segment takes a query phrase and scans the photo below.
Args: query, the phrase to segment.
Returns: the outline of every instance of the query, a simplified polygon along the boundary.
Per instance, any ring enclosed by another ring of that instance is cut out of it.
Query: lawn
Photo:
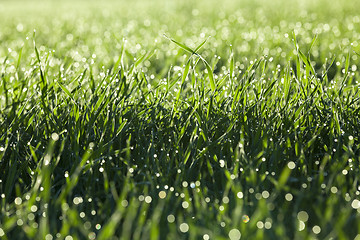
[[[312,1],[308,0],[177,1],[173,0],[96,1],[4,0],[0,4],[0,239],[204,239],[350,239],[360,240],[360,81],[360,25],[359,0]]]

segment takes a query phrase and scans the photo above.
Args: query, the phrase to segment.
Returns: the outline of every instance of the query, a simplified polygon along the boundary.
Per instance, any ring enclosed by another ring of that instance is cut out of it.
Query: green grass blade
[[[230,46],[230,54],[229,69],[230,78],[231,80],[234,76],[234,56],[232,48],[232,46]]]
[[[340,85],[339,96],[342,96],[344,87],[345,87],[347,78],[348,78],[349,71],[350,59],[350,51],[347,55],[344,68],[345,70],[344,76],[342,81]]]
[[[192,54],[196,54],[196,52],[192,50],[192,49],[181,43],[171,38],[170,38],[164,34],[164,38],[165,36],[166,38],[174,43],[184,50]]]
[[[177,102],[179,101],[182,90],[183,85],[188,75],[190,67],[191,61],[191,57],[188,59],[183,72],[182,77],[180,88],[177,94],[176,101]]]
[[[317,74],[316,73],[312,65],[311,66],[311,62],[309,58],[307,57],[299,50],[298,53],[302,61],[305,63],[306,67],[310,68],[310,70],[311,70],[313,74]]]
[[[214,92],[216,90],[216,86],[213,74],[213,71],[211,67],[205,59],[200,56],[201,59],[205,65],[205,66],[207,70],[210,82],[210,86],[212,91]]]
[[[312,49],[317,39],[318,35],[316,34],[313,39],[310,45],[308,52],[308,56],[310,56],[311,49]]]
[[[209,37],[206,39],[200,44],[195,48],[194,53],[198,53],[197,52],[207,41],[210,37]]]

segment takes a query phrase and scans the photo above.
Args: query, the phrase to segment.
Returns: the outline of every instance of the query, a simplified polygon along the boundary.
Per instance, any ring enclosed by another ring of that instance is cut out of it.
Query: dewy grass
[[[229,0],[220,5],[215,1],[189,3],[158,0],[150,2],[140,1],[135,3],[67,1],[54,5],[50,2],[0,2],[0,239],[303,239],[360,239],[359,131],[360,127],[359,58],[360,46],[358,1],[336,1],[330,5],[324,1],[295,1],[286,5],[281,1],[243,1],[241,6]]]

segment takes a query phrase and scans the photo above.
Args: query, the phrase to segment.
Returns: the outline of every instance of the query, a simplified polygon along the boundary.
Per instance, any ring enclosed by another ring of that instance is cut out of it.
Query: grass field
[[[225,1],[182,1],[166,0],[144,1],[27,1],[0,1],[0,239],[7,239],[232,239],[360,239],[360,95],[359,91],[360,55],[360,1],[261,0]]]

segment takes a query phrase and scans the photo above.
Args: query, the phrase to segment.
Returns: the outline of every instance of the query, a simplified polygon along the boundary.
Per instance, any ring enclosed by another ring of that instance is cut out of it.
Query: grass
[[[0,3],[0,206],[0,239],[280,239],[360,239],[359,131],[360,127],[359,61],[360,55],[358,1],[336,1],[330,5],[324,1],[293,1],[287,5],[282,1],[243,1],[240,5],[227,0],[219,7],[216,1],[178,2],[157,0],[152,2],[136,1],[132,3],[83,1],[55,3],[51,1],[4,1]]]

